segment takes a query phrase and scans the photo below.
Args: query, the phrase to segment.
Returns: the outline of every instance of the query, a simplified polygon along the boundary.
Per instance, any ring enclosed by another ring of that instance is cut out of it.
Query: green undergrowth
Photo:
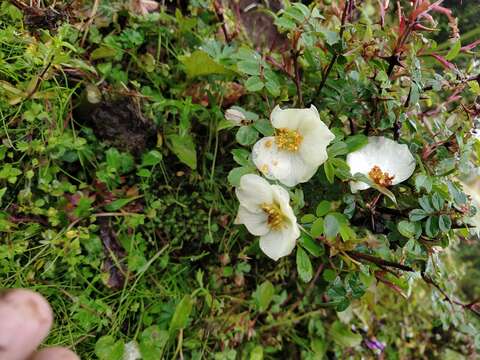
[[[71,347],[84,359],[120,360],[131,346],[138,348],[144,359],[268,359],[375,358],[379,352],[365,344],[377,340],[386,345],[385,359],[426,358],[458,359],[479,349],[478,320],[444,301],[440,293],[420,281],[418,273],[380,283],[363,263],[357,269],[355,260],[326,255],[323,245],[299,247],[297,254],[274,263],[262,254],[257,241],[242,227],[233,224],[238,205],[233,188],[241,174],[254,171],[245,148],[270,131],[267,112],[275,102],[293,101],[297,90],[294,82],[261,58],[243,29],[234,43],[226,44],[221,35],[222,29],[212,1],[191,1],[187,11],[169,4],[150,14],[140,16],[128,2],[101,1],[92,19],[93,2],[41,2],[40,10],[55,9],[39,23],[28,8],[23,10],[6,0],[0,6],[0,288],[23,287],[36,290],[48,298],[55,313],[55,324],[46,344]],[[326,54],[308,53],[301,65],[311,70],[306,75],[305,98],[322,105],[321,114],[333,124],[336,120],[348,121],[345,113],[337,117],[330,109],[347,110],[359,116],[365,112],[361,105],[349,107],[357,96],[381,95],[355,73],[348,81],[328,84],[325,99],[318,95],[320,68],[312,70],[315,61],[328,66],[328,51],[342,51],[335,22],[327,22],[321,32]],[[459,255],[454,251],[461,242],[453,240],[440,272],[453,275],[448,292],[469,288],[468,274],[475,258],[468,258],[469,250]],[[305,188],[307,206],[313,213],[317,203],[325,198],[339,209],[338,193],[347,185],[328,185],[332,176],[322,169],[314,186]],[[235,104],[254,111],[255,124],[237,131],[224,118],[224,110]],[[302,270],[294,260],[305,247],[312,258]],[[426,262],[420,243],[410,241],[410,251]],[[297,209],[306,204],[302,192],[291,195]],[[341,78],[346,59],[343,55],[334,69]],[[313,277],[323,261],[326,269],[311,282],[302,280]],[[326,16],[333,16],[326,1],[320,2]],[[337,161],[335,170],[337,178],[342,176],[342,161]],[[377,246],[387,258],[387,239]],[[392,119],[384,117],[378,127],[386,129]],[[451,160],[445,145],[439,159]],[[469,153],[478,153],[478,145],[467,144]],[[291,26],[286,18],[278,23],[279,28]],[[355,207],[352,196],[340,200]],[[398,242],[409,240],[395,230]],[[362,16],[373,16],[368,6]],[[446,160],[446,173],[454,170]],[[471,246],[478,255],[478,241]],[[472,85],[469,95],[480,90]],[[262,62],[262,75],[255,66]],[[328,190],[316,190],[327,183]],[[463,279],[456,288],[455,278]]]

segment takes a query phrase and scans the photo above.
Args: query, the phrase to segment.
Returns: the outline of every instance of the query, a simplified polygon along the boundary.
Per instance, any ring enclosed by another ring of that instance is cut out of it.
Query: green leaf
[[[311,229],[310,230],[311,235],[313,238],[317,238],[321,236],[324,232],[324,222],[323,218],[318,218],[312,225]]]
[[[169,338],[169,334],[167,330],[162,330],[158,325],[154,325],[145,329],[141,334],[139,338],[139,349],[143,360],[157,360],[162,358],[162,354],[166,344],[167,344]]]
[[[261,65],[258,61],[252,60],[242,60],[244,61],[239,61],[237,64],[237,70],[241,72],[248,75],[257,75],[257,76],[261,74]]]
[[[230,121],[225,119],[221,119],[217,124],[217,126],[216,131],[220,131],[225,129],[229,129],[235,127],[236,125]]]
[[[2,203],[2,199],[5,194],[7,190],[7,187],[3,187],[5,188],[0,189],[0,206]]]
[[[177,305],[174,313],[170,322],[169,331],[171,335],[180,329],[181,329],[186,327],[192,310],[193,301],[190,295],[185,295]]]
[[[455,204],[460,206],[466,204],[467,202],[467,197],[465,193],[461,191],[461,189],[451,181],[447,181],[448,190],[455,202]]]
[[[439,217],[437,216],[429,216],[425,224],[425,232],[427,236],[432,237],[436,236],[438,234],[439,230]]]
[[[248,91],[255,92],[260,91],[264,86],[264,82],[257,76],[253,76],[249,78],[248,78],[246,82],[245,83],[246,88]]]
[[[151,171],[145,168],[144,168],[137,170],[137,176],[142,177],[143,177],[147,178],[151,176]]]
[[[249,158],[250,154],[250,152],[245,149],[241,148],[236,148],[238,149],[233,149],[231,152],[233,156],[234,161],[238,164],[244,166],[249,166],[250,164]]]
[[[456,58],[460,52],[461,48],[461,41],[459,38],[452,46],[451,48],[445,57],[446,61],[450,61]]]
[[[311,223],[315,221],[318,218],[315,215],[311,214],[306,214],[301,217],[300,222],[303,224]]]
[[[341,348],[346,348],[358,346],[362,341],[362,336],[359,334],[353,333],[348,326],[349,325],[344,324],[339,321],[335,321],[330,329],[330,335],[334,342],[338,344]]]
[[[267,310],[269,306],[275,292],[274,286],[271,282],[267,280],[257,287],[257,289],[254,294],[258,310],[263,311]]]
[[[316,209],[316,215],[319,217],[324,216],[329,212],[331,208],[331,204],[329,201],[323,200],[318,205]]]
[[[325,281],[329,282],[329,283],[334,281],[336,279],[337,275],[337,273],[332,269],[325,269],[323,272],[322,276]]]
[[[357,135],[350,136],[345,139],[345,141],[349,153],[357,150],[361,148],[367,144],[368,142],[368,137],[365,135],[361,134],[357,134]]]
[[[80,218],[83,217],[89,216],[91,212],[91,206],[94,202],[94,198],[91,198],[83,196],[78,200],[75,210],[73,212],[75,216]]]
[[[298,23],[300,24],[304,22],[306,17],[310,15],[310,12],[308,8],[303,4],[299,3],[295,3],[290,6],[286,7],[286,8],[283,14],[283,17],[288,17],[294,20]]]
[[[262,360],[264,359],[263,348],[261,345],[257,345],[252,349],[250,353],[249,360]]]
[[[133,169],[134,165],[134,160],[132,156],[128,153],[120,153],[116,148],[109,148],[106,153],[106,160],[108,167],[112,168],[121,175],[126,173]]]
[[[333,184],[334,180],[334,178],[335,170],[331,161],[329,160],[327,160],[324,164],[324,169],[326,177],[329,183]]]
[[[333,45],[340,41],[340,37],[337,31],[333,31],[326,28],[321,28],[320,31],[321,34],[327,43],[329,45]]]
[[[475,80],[473,81],[469,81],[468,83],[470,88],[475,95],[480,96],[480,84]]]
[[[313,275],[313,270],[311,262],[309,257],[307,253],[299,246],[298,245],[296,253],[296,257],[297,271],[301,280],[306,283],[310,281],[312,279]]]
[[[432,179],[425,175],[421,174],[415,177],[415,185],[417,192],[420,192],[423,187],[428,193],[431,192],[433,184]]]
[[[142,196],[134,196],[136,197],[118,199],[113,201],[105,206],[105,210],[113,212],[116,211],[120,209],[132,201],[133,201],[141,197]]]
[[[17,179],[17,178],[22,172],[21,170],[17,168],[12,166],[10,163],[6,163],[2,168],[0,171],[0,179],[5,179],[9,181],[11,183],[15,183]]]
[[[275,21],[275,25],[281,30],[292,30],[296,28],[296,24],[294,21],[283,16],[282,17],[276,18]]]
[[[97,342],[95,346],[95,353],[100,360],[120,360],[123,358],[124,350],[124,343],[120,340],[115,342],[115,339],[111,336],[102,336]]]
[[[426,212],[422,209],[415,209],[411,211],[410,210],[409,217],[410,221],[414,222],[419,221],[423,219],[428,216],[428,213]]]
[[[223,65],[218,63],[213,59],[204,51],[200,50],[196,50],[189,56],[184,55],[179,57],[180,61],[182,62],[185,67],[185,70],[189,78],[200,76],[215,74],[221,74],[226,75],[233,74],[233,71],[229,69]]]
[[[448,232],[451,228],[452,222],[449,216],[445,214],[442,214],[439,218],[439,225],[440,231],[444,232]]]
[[[106,58],[110,58],[114,57],[118,54],[119,54],[121,50],[120,50],[105,46],[101,46],[93,50],[90,54],[90,60],[97,60]]]
[[[432,204],[435,209],[435,210],[440,211],[442,210],[445,202],[443,198],[437,193],[434,193],[431,198],[431,200]]]
[[[373,183],[372,186],[374,188],[389,198],[393,203],[397,204],[396,198],[394,194],[389,190],[385,187],[379,185],[375,183]]]
[[[397,228],[401,235],[406,236],[404,237],[410,238],[414,237],[416,233],[416,228],[415,223],[410,222],[405,220],[401,220],[397,225]]]
[[[318,257],[324,254],[325,251],[322,245],[318,243],[310,236],[308,234],[302,233],[299,239],[299,244],[313,256]]]
[[[340,234],[342,238],[344,241],[348,241],[356,238],[356,234],[354,230],[350,227],[348,223],[346,224],[341,224],[340,227]]]
[[[142,162],[141,167],[148,166],[154,166],[158,164],[162,161],[163,157],[161,153],[156,150],[152,150],[142,156]]]
[[[423,197],[419,198],[419,203],[423,210],[425,210],[425,212],[430,213],[434,212],[434,210],[431,205],[429,196],[421,196]]]
[[[337,217],[332,214],[329,214],[325,217],[324,222],[324,232],[327,239],[331,239],[335,238],[338,234],[340,230],[340,224],[338,221]]]
[[[354,180],[363,182],[380,192],[386,196],[396,204],[396,199],[394,194],[389,190],[385,187],[379,185],[374,182],[369,178],[363,174],[359,173],[357,173],[353,175]]]
[[[255,168],[243,166],[245,167],[238,167],[231,170],[228,175],[228,180],[231,185],[237,187],[240,185],[240,179],[243,175],[254,172],[256,170],[254,169]]]
[[[281,92],[281,88],[278,82],[276,81],[271,80],[267,80],[265,84],[265,86],[267,90],[272,96],[277,97],[279,96]]]
[[[254,122],[253,125],[257,131],[258,130],[263,136],[272,136],[274,133],[274,129],[269,120],[265,119],[261,119]]]
[[[344,159],[340,158],[333,158],[332,157],[331,162],[334,167],[335,175],[337,177],[343,181],[345,181],[351,178],[350,169],[349,165],[348,165]]]
[[[331,158],[338,156],[344,155],[348,153],[348,148],[345,142],[341,141],[337,141],[330,146],[329,147],[327,151],[328,153],[328,157]]]
[[[258,138],[258,133],[256,129],[252,126],[241,126],[237,132],[236,137],[237,142],[242,145],[246,146],[255,143]]]
[[[328,348],[326,343],[324,342],[326,341],[321,338],[316,337],[311,339],[310,344],[311,349],[314,353],[315,355],[316,356],[312,358],[320,360],[323,359],[324,356]]]
[[[169,136],[169,139],[171,144],[171,148],[174,154],[178,157],[180,161],[188,166],[192,169],[195,170],[197,166],[197,158],[195,146],[193,139],[190,135],[186,135],[182,136],[174,134]]]

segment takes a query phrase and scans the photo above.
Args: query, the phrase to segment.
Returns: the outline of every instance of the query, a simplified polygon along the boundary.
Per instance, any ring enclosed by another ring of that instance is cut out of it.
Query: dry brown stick
[[[480,317],[480,310],[477,310],[477,305],[479,305],[480,301],[480,299],[477,299],[474,301],[466,304],[455,299],[452,299],[433,279],[423,272],[421,274],[422,278],[427,284],[431,285],[435,288],[444,296],[444,300],[449,302],[450,304],[454,304],[459,306],[463,308],[463,309],[467,309],[474,313],[476,315]]]
[[[101,0],[94,0],[94,1],[91,12],[85,24],[84,25],[84,33],[79,46],[83,47],[87,37],[89,30],[89,28],[93,21],[98,10],[100,3]]]
[[[290,311],[293,312],[300,304],[303,299],[310,294],[311,290],[312,291],[315,284],[322,272],[326,264],[322,263],[318,266],[318,267],[316,272],[314,276],[307,289],[294,304],[290,307]]]
[[[231,39],[231,38],[228,33],[227,26],[226,28],[225,20],[221,3],[217,0],[213,1],[213,5],[215,13],[221,24],[221,28],[225,38],[226,44],[230,43]]]
[[[353,9],[352,2],[351,0],[346,0],[342,14],[340,32],[339,30],[339,35],[340,41],[342,41],[343,35],[345,29],[345,25],[347,18],[349,14]],[[333,67],[339,55],[339,54],[335,52],[335,53],[327,66],[326,70],[323,72],[322,77],[321,83],[320,83],[318,91],[318,95],[320,95],[323,88],[329,75],[329,74]]]
[[[294,78],[294,82],[297,90],[298,102],[298,106],[302,108],[304,105],[301,83],[300,70],[298,61],[299,53],[298,51],[294,50],[293,58],[294,70],[295,74]]]
[[[370,255],[362,253],[355,251],[348,251],[347,254],[353,258],[358,260],[359,259],[365,260],[380,266],[396,268],[400,270],[411,272],[415,271],[412,267],[401,264],[394,262],[389,261]]]

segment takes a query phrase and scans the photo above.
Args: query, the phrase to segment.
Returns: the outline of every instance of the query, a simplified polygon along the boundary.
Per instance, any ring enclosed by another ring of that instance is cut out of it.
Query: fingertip
[[[81,360],[78,356],[70,350],[66,348],[56,347],[44,349],[36,354],[29,360]]]
[[[32,291],[23,289],[15,289],[4,292],[0,296],[0,358],[3,360],[21,360],[27,358],[38,346],[48,334],[53,322],[53,314],[49,304],[42,296]]]
[[[7,291],[3,298],[5,300],[8,302],[14,303],[20,306],[24,307],[24,309],[32,318],[42,322],[44,326],[50,330],[53,323],[53,312],[47,300],[40,294],[30,290],[24,289],[12,289],[14,290]]]

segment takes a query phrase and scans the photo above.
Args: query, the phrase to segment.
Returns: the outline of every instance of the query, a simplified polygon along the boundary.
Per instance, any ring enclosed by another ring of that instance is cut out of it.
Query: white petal
[[[351,192],[354,193],[359,192],[357,191],[365,190],[371,187],[367,184],[362,182],[357,182],[351,181],[350,184]]]
[[[266,180],[259,176],[254,174],[246,174],[241,177],[240,182],[240,186],[235,189],[235,191],[241,205],[250,211],[255,213],[262,212],[260,206],[265,203],[270,204],[273,200],[271,185]]]
[[[257,213],[251,212],[246,208],[240,205],[237,216],[235,220],[235,224],[244,224],[249,232],[254,235],[259,236],[267,234],[271,230],[268,226],[268,217],[266,213],[262,211]]]
[[[300,236],[300,232],[298,227],[295,223],[295,225],[284,228],[278,231],[271,231],[265,235],[260,237],[260,248],[267,256],[276,261],[281,257],[286,256],[290,254],[294,248],[296,244],[296,239]]]
[[[334,135],[323,122],[320,118],[317,109],[312,105],[310,110],[315,116],[304,117],[298,128],[299,133],[303,136],[303,140],[300,146],[300,152],[304,160],[310,164],[318,166],[324,163],[328,159],[326,148],[335,137]]]
[[[292,224],[297,225],[297,220],[295,216],[292,208],[290,205],[290,197],[288,193],[285,189],[278,185],[272,185],[274,201],[279,205],[281,210],[283,214],[288,220],[288,225]]]
[[[311,179],[315,174],[319,167],[309,164],[305,163],[300,155],[292,153],[281,152],[278,162],[278,165],[273,167],[272,172],[275,177],[282,183],[287,186],[291,187],[295,186],[300,183],[304,183]]]
[[[277,154],[279,150],[276,146],[274,136],[265,137],[256,142],[252,150],[252,159],[254,163],[261,173],[266,177],[270,179],[276,179],[272,172],[272,167],[278,164]]]
[[[242,122],[246,120],[246,118],[244,114],[239,110],[234,108],[230,108],[226,110],[225,115],[225,119],[229,121],[231,123],[236,126],[238,126],[242,125]]]
[[[271,184],[273,197],[275,202],[280,205],[280,207],[284,206],[286,207],[290,207],[289,203],[290,201],[290,196],[287,190],[286,190],[282,187],[278,185],[272,185]]]
[[[273,110],[270,116],[271,122],[274,128],[287,128],[293,130],[297,130],[302,122],[308,119],[314,120],[318,118],[319,120],[318,112],[312,104],[311,108],[301,108],[303,109],[296,108],[282,109],[277,105]]]
[[[138,360],[142,359],[142,356],[139,349],[138,343],[135,341],[131,341],[127,343],[126,343],[124,348],[124,352],[122,360]]]
[[[258,169],[262,172],[264,176],[270,179],[275,179],[288,186],[293,186],[308,181],[314,175],[319,167],[306,163],[298,152],[285,151],[278,149],[273,137],[268,137],[260,140],[254,146],[252,152],[252,159]]]
[[[394,177],[391,184],[395,185],[408,179],[414,172],[416,165],[414,157],[409,150],[407,145],[398,143],[385,137],[369,137],[367,145],[356,151],[347,155],[347,162],[350,167],[351,174],[361,173],[367,176],[374,166],[378,166],[383,171]],[[363,186],[355,185],[352,189],[362,190],[368,188],[365,183]]]

